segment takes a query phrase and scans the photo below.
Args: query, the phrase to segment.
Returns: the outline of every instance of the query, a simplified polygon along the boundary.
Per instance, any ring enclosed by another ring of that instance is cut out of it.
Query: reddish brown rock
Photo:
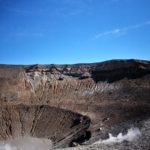
[[[52,107],[69,111],[86,116],[91,120],[90,129],[91,133],[95,133],[100,127],[109,128],[113,126],[126,121],[144,117],[149,116],[150,112],[150,61],[134,60],[113,60],[100,63],[86,64],[64,65],[36,65],[24,66],[4,65],[0,65],[0,96],[1,108],[4,105],[10,105],[9,107],[13,105],[23,104],[24,105],[46,105]],[[87,124],[86,129],[87,131],[88,126]],[[62,131],[62,138],[64,134]],[[44,120],[41,125],[44,124]]]

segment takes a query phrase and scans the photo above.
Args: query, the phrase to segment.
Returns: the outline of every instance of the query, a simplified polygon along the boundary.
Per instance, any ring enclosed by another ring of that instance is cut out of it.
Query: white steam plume
[[[51,150],[52,148],[52,143],[51,141],[47,139],[43,139],[28,137],[23,137],[19,138],[13,139],[6,141],[0,142],[0,150]]]
[[[109,138],[104,140],[100,140],[94,143],[94,144],[98,144],[102,143],[106,144],[119,143],[123,142],[124,141],[129,141],[130,142],[138,139],[141,135],[141,133],[139,129],[137,128],[131,128],[130,130],[129,128],[127,134],[124,135],[121,133],[118,134],[117,137],[113,136],[110,132],[109,134]]]

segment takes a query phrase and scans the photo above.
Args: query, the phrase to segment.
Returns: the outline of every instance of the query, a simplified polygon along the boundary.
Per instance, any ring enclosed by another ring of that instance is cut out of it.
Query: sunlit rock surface
[[[0,114],[1,119],[0,138],[6,140],[11,137],[13,138],[17,136],[27,135],[37,137],[50,139],[55,146],[60,147],[75,146],[74,142],[80,144],[84,142],[90,144],[100,139],[104,139],[108,138],[108,133],[112,133],[116,135],[121,132],[126,132],[133,124],[140,129],[142,120],[149,118],[150,114],[150,61],[136,60],[113,60],[99,63],[67,65],[19,65],[21,66],[13,65],[0,65],[0,95],[1,109]]]

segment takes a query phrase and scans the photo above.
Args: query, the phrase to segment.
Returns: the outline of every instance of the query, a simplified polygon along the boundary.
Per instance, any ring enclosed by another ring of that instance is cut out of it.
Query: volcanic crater
[[[89,144],[94,142],[100,138],[105,139],[110,131],[117,135],[126,125],[122,125],[128,122],[133,123],[137,123],[140,129],[139,121],[150,117],[150,61],[138,60],[131,59],[133,60],[112,60],[99,63],[66,65],[57,65],[53,64],[49,65],[0,65],[0,101],[1,105],[0,112],[0,140],[4,140],[13,139],[17,137],[22,137],[28,135],[32,137],[49,139],[53,144],[53,148],[60,148],[74,146],[85,143]]]

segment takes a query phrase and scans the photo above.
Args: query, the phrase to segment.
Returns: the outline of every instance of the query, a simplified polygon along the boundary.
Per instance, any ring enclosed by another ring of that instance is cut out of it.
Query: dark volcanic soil
[[[51,139],[57,147],[62,147],[73,146],[73,142],[80,143],[80,144],[86,140],[93,142],[100,138],[106,138],[107,134],[110,130],[116,134],[122,130],[126,122],[135,123],[150,117],[150,61],[136,60],[113,60],[100,63],[67,65],[30,65],[26,66],[20,65],[21,66],[11,65],[0,65],[0,96],[1,108],[0,112],[1,116],[0,139],[6,139],[10,137],[22,136],[28,134],[31,136]],[[114,128],[119,126],[118,131]],[[101,127],[103,131],[100,130]]]

